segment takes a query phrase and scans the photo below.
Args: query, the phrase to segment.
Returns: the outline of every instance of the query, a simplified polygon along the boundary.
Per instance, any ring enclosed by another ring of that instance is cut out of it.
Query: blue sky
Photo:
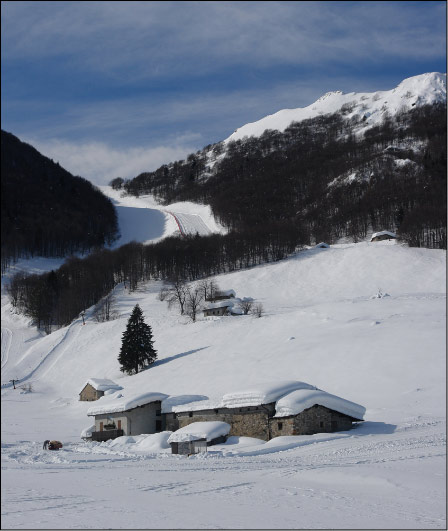
[[[373,92],[392,88],[405,78],[431,71],[446,72],[446,2],[360,1],[342,2],[243,2],[214,1],[188,2],[151,1],[125,2],[39,2],[4,1],[2,7],[2,128],[29,142],[72,172],[103,185],[115,176],[130,177],[177,159],[208,144],[224,139],[238,127],[284,108],[294,108],[309,105],[326,92],[332,90]]]

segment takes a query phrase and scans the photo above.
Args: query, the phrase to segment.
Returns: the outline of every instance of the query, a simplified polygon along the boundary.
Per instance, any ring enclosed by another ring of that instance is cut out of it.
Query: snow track
[[[10,329],[2,326],[1,333],[1,369],[3,369],[7,362],[12,339],[12,333]]]
[[[189,235],[195,235],[206,236],[212,233],[203,220],[199,215],[190,214],[174,212],[169,212],[174,218],[179,228],[180,233],[184,236]]]

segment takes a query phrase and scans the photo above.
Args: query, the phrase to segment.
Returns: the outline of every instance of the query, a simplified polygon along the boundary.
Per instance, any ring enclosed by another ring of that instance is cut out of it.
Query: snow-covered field
[[[132,293],[116,287],[118,320],[100,324],[87,317],[85,327],[80,319],[48,336],[38,333],[23,316],[13,314],[2,287],[2,528],[145,528],[168,529],[231,528],[248,529],[329,528],[369,529],[398,528],[446,528],[445,284],[446,252],[407,248],[392,242],[362,243],[305,250],[285,261],[220,276],[216,279],[222,289],[234,289],[238,297],[250,296],[263,304],[266,313],[260,319],[250,315],[190,321],[156,298],[162,284],[152,281]],[[78,401],[78,394],[89,378],[109,378],[130,391],[200,396],[212,401],[267,381],[300,380],[366,407],[365,423],[348,432],[277,438],[267,442],[245,437],[231,437],[226,444],[210,447],[208,453],[190,457],[171,455],[167,442],[169,432],[147,436],[125,437],[103,443],[81,441],[80,432],[93,423],[86,413],[93,403]],[[117,359],[126,322],[137,302],[152,328],[159,360],[148,370],[132,377],[121,374]],[[37,260],[19,263],[20,268],[51,269],[57,263]],[[44,439],[60,439],[64,445],[57,453],[41,450]],[[206,214],[181,205],[166,210],[200,216],[212,231]],[[32,384],[32,393],[12,388],[11,378]],[[158,229],[160,238],[170,232],[168,215]],[[148,207],[149,198],[122,198]]]

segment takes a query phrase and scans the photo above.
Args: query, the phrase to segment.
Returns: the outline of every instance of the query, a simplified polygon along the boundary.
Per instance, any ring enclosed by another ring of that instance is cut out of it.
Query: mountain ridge
[[[353,92],[345,93],[339,90],[327,92],[308,106],[291,109],[282,109],[273,114],[265,116],[259,120],[243,125],[223,141],[226,144],[232,141],[241,139],[247,136],[261,136],[265,130],[270,129],[284,131],[292,122],[299,121],[315,117],[323,113],[332,113],[340,111],[342,107],[354,101],[358,101],[357,106],[365,105],[366,109],[362,113],[370,112],[366,120],[364,130],[378,122],[384,112],[390,112],[394,115],[398,110],[397,104],[404,110],[408,110],[414,105],[430,104],[446,101],[446,73],[431,72],[404,79],[395,88],[385,91],[378,91],[370,93],[364,92]],[[372,112],[368,110],[368,104],[376,103]],[[347,117],[355,116],[358,112],[354,110]],[[393,97],[393,104],[388,100]]]

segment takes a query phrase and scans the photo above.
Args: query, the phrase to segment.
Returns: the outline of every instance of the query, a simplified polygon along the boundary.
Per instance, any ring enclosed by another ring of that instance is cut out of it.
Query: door
[[[103,431],[103,422],[100,422],[100,431]]]

